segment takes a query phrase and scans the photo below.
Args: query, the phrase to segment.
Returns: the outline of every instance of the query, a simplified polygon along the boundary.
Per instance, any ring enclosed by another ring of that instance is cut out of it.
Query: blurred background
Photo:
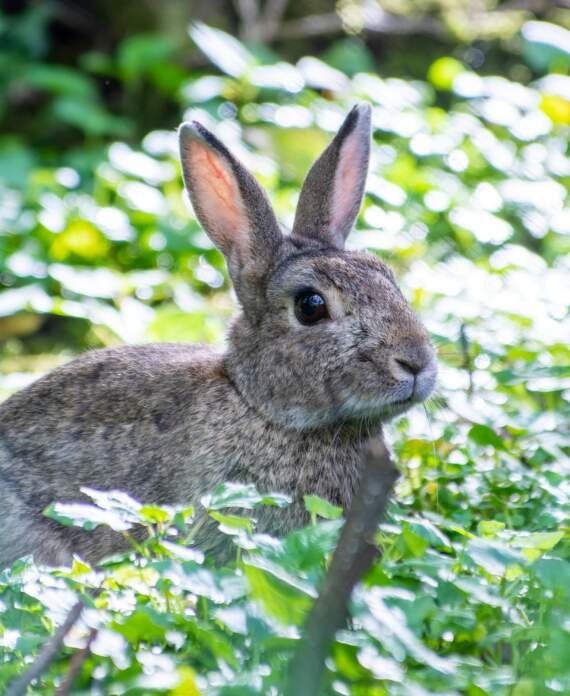
[[[182,192],[175,129],[183,119],[198,119],[213,131],[249,166],[268,191],[282,223],[290,225],[304,174],[358,99],[373,105],[374,142],[365,203],[348,245],[376,252],[394,267],[404,292],[420,313],[438,346],[442,373],[437,398],[389,426],[389,437],[404,475],[397,495],[401,510],[389,561],[375,575],[378,585],[397,584],[399,616],[411,643],[384,643],[379,661],[345,646],[336,663],[343,680],[363,679],[371,695],[391,656],[390,684],[403,681],[396,668],[403,660],[420,693],[517,694],[570,693],[570,566],[568,562],[570,359],[568,315],[570,226],[568,133],[570,128],[570,7],[566,1],[532,0],[288,0],[81,0],[7,0],[0,14],[0,399],[86,349],[144,341],[221,341],[235,307],[222,259],[201,230]],[[453,561],[454,573],[463,572],[461,589],[448,582],[452,566],[441,530],[478,541],[474,551]],[[435,673],[416,639],[441,655],[462,655],[451,672]],[[515,552],[519,571],[510,572]],[[497,551],[499,540],[512,555]],[[557,558],[536,560],[551,551]]]
[[[182,196],[174,130],[182,119],[199,118],[240,155],[269,190],[282,223],[290,224],[300,184],[308,168],[356,99],[368,99],[374,106],[375,145],[366,202],[351,245],[374,249],[395,266],[409,294],[443,344],[442,357],[456,368],[446,385],[472,390],[492,361],[502,368],[521,356],[540,368],[558,360],[551,347],[561,340],[560,323],[568,293],[562,257],[568,246],[570,215],[566,199],[570,163],[567,158],[567,130],[570,119],[570,9],[566,2],[479,0],[296,1],[278,0],[170,0],[165,3],[98,0],[37,2],[9,0],[0,14],[0,353],[1,393],[6,394],[80,350],[126,342],[154,340],[220,341],[232,307],[222,260],[202,233]]]
[[[568,205],[570,98],[570,9],[565,2],[434,0],[298,2],[284,0],[134,1],[33,2],[10,0],[0,13],[0,395],[5,396],[81,351],[130,341],[221,341],[234,305],[222,258],[198,226],[181,188],[175,129],[182,119],[200,119],[243,159],[268,190],[281,222],[290,225],[302,178],[355,101],[366,98],[373,106],[374,146],[365,204],[349,245],[374,250],[394,266],[407,295],[420,312],[438,344],[442,366],[440,396],[430,407],[439,415],[430,432],[436,438],[448,422],[487,420],[502,423],[511,415],[535,414],[541,428],[556,430],[568,374],[567,326],[570,214]],[[429,424],[421,413],[402,422],[425,433]]]

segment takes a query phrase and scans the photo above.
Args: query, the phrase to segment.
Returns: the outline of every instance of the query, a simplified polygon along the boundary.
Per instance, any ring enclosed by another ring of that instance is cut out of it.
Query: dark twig
[[[495,11],[499,12],[516,11],[531,12],[537,14],[541,14],[557,7],[562,8],[569,3],[563,1],[558,3],[556,0],[508,0],[497,6],[496,5]]]
[[[366,34],[391,35],[402,35],[421,34],[439,37],[445,35],[445,29],[442,23],[436,18],[427,16],[418,18],[397,16],[384,11],[377,5],[374,12],[364,12],[362,19],[362,31]],[[341,17],[334,12],[329,14],[309,15],[298,19],[294,19],[283,22],[276,36],[280,40],[287,40],[343,33],[344,27]]]
[[[353,589],[370,567],[378,551],[374,538],[379,524],[384,517],[392,489],[399,475],[391,460],[385,445],[379,440],[372,440],[364,453],[363,469],[359,489],[352,502],[346,522],[319,595],[306,622],[303,635],[290,666],[288,685],[285,692],[286,696],[318,696],[327,655],[336,631],[343,627],[346,619],[349,600]]]
[[[240,19],[239,36],[244,41],[257,41],[261,38],[259,37],[260,29],[260,11],[259,0],[234,0],[234,5]]]
[[[84,608],[84,604],[80,599],[71,609],[64,622],[56,631],[52,637],[47,641],[31,666],[26,673],[17,678],[8,689],[5,696],[24,696],[27,692],[27,688],[31,682],[40,677],[50,666],[57,656],[64,640],[66,636],[79,618]]]
[[[262,20],[262,37],[265,42],[270,43],[273,41],[278,32],[278,29],[288,4],[289,0],[267,0],[263,13]]]
[[[85,646],[74,654],[70,661],[70,666],[65,678],[57,690],[55,696],[69,696],[73,685],[85,661],[89,655],[91,646],[97,634],[97,629],[92,629],[90,632]]]
[[[462,322],[460,329],[460,337],[459,335],[461,349],[463,358],[463,363],[462,367],[467,371],[469,379],[468,394],[471,398],[474,390],[473,373],[473,362],[471,357],[470,348],[466,325]]]

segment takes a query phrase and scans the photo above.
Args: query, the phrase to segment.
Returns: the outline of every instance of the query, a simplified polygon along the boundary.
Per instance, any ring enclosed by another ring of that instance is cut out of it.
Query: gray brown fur
[[[281,233],[266,198],[253,178],[208,131],[194,124],[181,128],[184,174],[197,213],[206,230],[225,253],[243,311],[232,324],[225,353],[198,346],[171,344],[125,347],[92,352],[54,371],[0,405],[0,568],[31,552],[40,563],[67,563],[74,552],[94,562],[123,547],[123,537],[103,527],[92,533],[60,526],[41,514],[52,501],[82,501],[81,487],[124,490],[141,501],[161,504],[195,502],[218,483],[229,480],[255,483],[260,490],[291,493],[295,503],[285,510],[269,508],[260,512],[260,529],[281,534],[307,521],[302,502],[304,493],[315,493],[347,508],[358,480],[361,447],[370,434],[380,433],[382,422],[428,396],[435,379],[435,359],[426,332],[402,296],[389,269],[372,254],[343,251],[339,239],[349,233],[360,204],[368,160],[369,108],[361,105],[350,113],[346,124],[314,167],[321,171],[316,185],[309,174],[301,199],[301,214],[290,237]],[[195,177],[212,175],[197,170],[187,153],[206,151],[225,167],[222,182],[236,180],[248,223],[234,246],[234,229],[215,229],[208,186],[201,202],[192,187]],[[327,186],[333,186],[341,153],[351,153],[358,172],[348,172],[357,182],[335,219],[344,221],[332,237],[322,219],[309,220],[311,195],[315,212],[326,210]],[[303,287],[315,288],[326,298],[331,318],[309,327],[298,323],[293,312],[294,296]],[[205,547],[215,548],[216,531],[208,528],[201,541]],[[199,150],[184,149],[190,140]]]

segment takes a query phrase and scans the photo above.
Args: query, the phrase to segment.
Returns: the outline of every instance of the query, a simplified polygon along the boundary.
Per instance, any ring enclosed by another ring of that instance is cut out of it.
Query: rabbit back
[[[60,538],[77,547],[71,531],[49,521],[42,514],[46,506],[55,501],[82,501],[81,487],[125,490],[139,500],[161,503],[187,502],[225,476],[221,460],[205,454],[211,450],[210,433],[224,430],[224,403],[229,400],[234,413],[239,412],[238,399],[224,378],[220,357],[210,349],[179,344],[162,344],[94,351],[62,367],[14,395],[0,406],[0,514],[5,526],[4,541],[0,541],[0,566],[34,549],[40,549],[53,560],[58,558],[58,551],[50,547],[66,547]]]

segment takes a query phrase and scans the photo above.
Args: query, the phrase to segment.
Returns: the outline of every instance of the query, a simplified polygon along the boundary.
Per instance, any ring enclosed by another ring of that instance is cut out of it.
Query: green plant
[[[327,693],[362,695],[429,693],[524,696],[569,693],[570,560],[568,534],[570,454],[568,393],[570,356],[566,327],[569,223],[568,104],[560,87],[569,79],[559,74],[526,87],[501,77],[482,77],[445,56],[430,67],[427,82],[408,81],[359,72],[350,77],[313,57],[292,65],[249,50],[211,29],[193,36],[214,60],[220,43],[231,60],[217,61],[217,74],[192,74],[177,94],[187,118],[198,118],[221,132],[268,188],[282,221],[289,222],[305,169],[356,98],[373,103],[375,129],[372,166],[365,206],[350,243],[378,252],[395,267],[405,292],[424,317],[441,353],[440,393],[433,402],[387,428],[403,476],[387,522],[377,533],[383,555],[353,598],[351,625],[337,636],[328,670]],[[89,606],[85,621],[30,693],[50,693],[70,669],[70,661],[92,629],[96,630],[75,685],[85,693],[277,693],[304,617],[315,596],[340,527],[339,511],[311,498],[306,501],[315,523],[280,540],[255,535],[255,506],[272,503],[249,488],[219,488],[197,511],[164,509],[100,494],[82,515],[56,507],[53,514],[79,524],[140,522],[148,528],[148,540],[127,558],[110,561],[97,573],[78,558],[71,570],[40,570],[25,560],[0,576],[0,690],[22,672],[77,596]],[[151,131],[139,147],[112,141],[91,173],[85,156],[43,145],[36,150],[3,144],[0,216],[0,390],[5,394],[84,347],[143,340],[220,340],[231,310],[219,254],[209,246],[181,195],[174,131]],[[190,544],[196,519],[209,513],[236,542],[236,561],[217,569]]]

